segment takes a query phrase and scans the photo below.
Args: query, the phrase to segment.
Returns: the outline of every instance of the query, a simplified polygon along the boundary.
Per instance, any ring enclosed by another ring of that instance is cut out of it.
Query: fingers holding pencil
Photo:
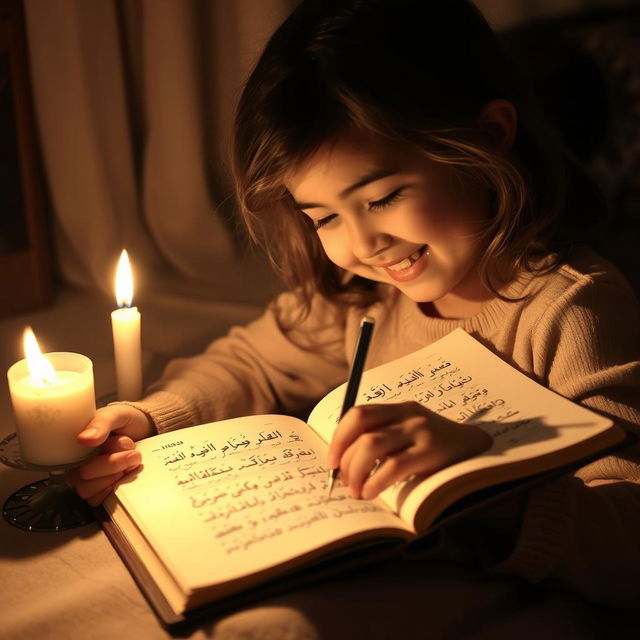
[[[347,413],[337,429],[331,446],[329,460],[339,460],[341,481],[349,487],[351,497],[371,499],[395,483],[416,475],[428,476],[445,467],[478,454],[490,447],[493,440],[483,429],[474,425],[457,423],[429,410],[415,401],[385,404],[372,404],[356,407]]]

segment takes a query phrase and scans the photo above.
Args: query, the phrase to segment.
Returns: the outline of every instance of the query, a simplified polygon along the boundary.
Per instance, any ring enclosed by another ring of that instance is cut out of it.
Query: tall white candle
[[[123,249],[117,268],[115,289],[117,301],[119,308],[113,311],[111,315],[117,382],[117,399],[134,401],[140,398],[142,394],[142,373],[140,328],[141,322],[141,315],[136,307],[131,306],[133,298],[133,278],[127,252]]]
[[[25,352],[26,358],[15,363],[8,370],[9,387],[21,453],[26,462],[39,465],[61,465],[81,460],[91,453],[89,449],[77,442],[76,436],[92,418],[96,410],[92,361],[84,355],[64,352],[56,352],[42,355],[33,332],[28,328],[25,332]]]

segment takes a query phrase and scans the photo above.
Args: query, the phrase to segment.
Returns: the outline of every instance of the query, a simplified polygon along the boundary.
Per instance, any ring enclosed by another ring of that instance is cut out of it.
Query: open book
[[[295,418],[277,415],[250,416],[207,424],[159,435],[137,443],[143,462],[141,471],[118,487],[104,505],[109,517],[102,525],[164,623],[171,624],[212,602],[219,602],[318,566],[341,566],[374,546],[405,543],[430,530],[435,520],[458,501],[485,488],[574,464],[623,441],[626,435],[608,419],[553,393],[511,367],[462,330],[457,330],[426,348],[364,373],[357,403],[416,401],[457,423],[471,422],[486,430],[495,440],[490,450],[425,477],[413,477],[388,489],[375,501],[354,500],[339,482],[327,498],[328,470],[324,463],[343,399],[344,385],[325,396],[312,412],[307,424]]]

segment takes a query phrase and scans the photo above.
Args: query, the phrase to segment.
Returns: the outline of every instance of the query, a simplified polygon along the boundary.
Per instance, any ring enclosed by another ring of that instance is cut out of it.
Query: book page
[[[167,433],[136,443],[143,459],[143,469],[129,482],[118,486],[116,495],[182,588],[187,590],[218,582],[224,582],[268,568],[310,551],[368,530],[396,531],[409,529],[380,502],[365,502],[351,499],[344,487],[334,489],[331,498],[327,498],[326,444],[304,423],[294,418],[273,415],[244,417]]]
[[[398,484],[382,493],[383,500],[407,522],[412,522],[424,499],[444,483],[479,470],[503,467],[538,457],[540,464],[531,463],[518,472],[510,470],[502,481],[549,469],[557,465],[544,457],[561,449],[568,449],[608,429],[613,424],[610,420],[569,401],[532,380],[506,363],[461,329],[457,329],[432,345],[394,361],[367,371],[363,375],[357,404],[417,401],[432,411],[458,423],[472,423],[486,430],[494,439],[494,445],[481,455],[451,466],[426,478],[417,477]],[[330,441],[338,421],[345,384],[326,395],[309,416],[309,424],[326,442]],[[482,481],[475,477],[467,490],[482,489]],[[492,482],[485,480],[484,487]]]

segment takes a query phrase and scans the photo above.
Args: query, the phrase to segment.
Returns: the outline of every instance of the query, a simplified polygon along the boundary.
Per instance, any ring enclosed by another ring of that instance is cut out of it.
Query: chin
[[[402,293],[407,297],[417,303],[433,303],[444,297],[451,292],[450,288],[443,286],[424,285],[408,286],[398,286],[398,283],[391,283]]]

